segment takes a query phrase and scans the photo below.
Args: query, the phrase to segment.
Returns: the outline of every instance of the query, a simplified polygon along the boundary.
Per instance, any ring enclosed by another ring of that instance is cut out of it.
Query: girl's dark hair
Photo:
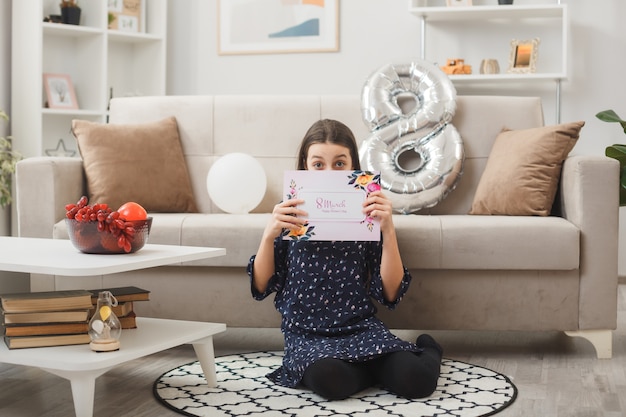
[[[354,135],[350,129],[344,124],[338,121],[329,119],[324,119],[316,122],[310,127],[303,138],[298,152],[297,165],[297,170],[305,170],[308,153],[310,146],[317,143],[330,143],[343,146],[349,150],[354,170],[360,170],[360,163],[358,155],[358,149]]]

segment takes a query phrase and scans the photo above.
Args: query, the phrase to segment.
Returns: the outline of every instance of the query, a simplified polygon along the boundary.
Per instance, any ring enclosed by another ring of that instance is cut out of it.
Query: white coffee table
[[[137,317],[137,329],[122,330],[120,351],[99,353],[91,351],[88,345],[65,346],[9,350],[4,343],[0,341],[0,362],[36,367],[70,380],[76,417],[92,417],[95,393],[95,379],[117,365],[184,344],[192,344],[209,386],[216,386],[215,363],[212,336],[226,330],[226,324],[147,318]],[[72,276],[102,275],[204,259],[223,255],[227,252],[222,248],[214,248],[147,244],[137,253],[114,255],[93,255],[81,253],[73,247],[69,240],[11,237],[0,236],[0,270],[16,272]]]
[[[209,386],[216,386],[215,362],[212,336],[226,330],[226,324],[147,318],[137,317],[137,329],[124,329],[120,339],[121,349],[113,352],[94,352],[86,344],[78,345],[9,350],[4,343],[0,343],[0,362],[19,365],[33,366],[70,380],[76,417],[93,417],[96,378],[117,365],[184,344],[192,344]]]
[[[85,276],[109,274],[166,265],[178,264],[184,262],[222,256],[227,252],[224,248],[216,248],[168,245],[147,244],[138,252],[127,254],[95,255],[83,253],[74,248],[69,240],[59,239],[31,238],[0,236],[0,270],[6,271],[55,275],[76,276]]]

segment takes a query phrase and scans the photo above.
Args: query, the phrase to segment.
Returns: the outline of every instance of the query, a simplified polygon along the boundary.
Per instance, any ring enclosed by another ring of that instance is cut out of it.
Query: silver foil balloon
[[[362,90],[362,117],[372,133],[362,142],[360,149],[360,161],[363,169],[381,172],[381,187],[387,191],[395,212],[407,214],[436,205],[454,188],[463,171],[464,153],[463,142],[457,130],[450,122],[456,109],[456,90],[446,74],[433,64],[420,60],[401,65],[385,65],[369,77]]]

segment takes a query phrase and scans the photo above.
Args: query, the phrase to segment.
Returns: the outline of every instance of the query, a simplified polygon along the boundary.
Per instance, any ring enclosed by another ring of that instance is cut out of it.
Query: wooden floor
[[[497,416],[501,417],[518,416],[617,417],[626,415],[626,285],[620,285],[618,328],[614,333],[613,360],[597,360],[592,345],[583,339],[566,337],[563,333],[432,332],[444,347],[447,357],[487,367],[509,376],[518,388],[519,392],[516,402]],[[180,416],[163,406],[152,396],[152,383],[163,373],[175,367],[196,360],[191,346],[182,346],[116,367],[96,381],[95,417],[131,416],[135,417]],[[0,364],[0,417],[63,417],[74,416],[69,381],[34,368]],[[233,329],[215,339],[216,355],[221,355],[236,352],[283,349],[279,331]],[[398,332],[401,337],[412,338],[417,334],[409,332]]]

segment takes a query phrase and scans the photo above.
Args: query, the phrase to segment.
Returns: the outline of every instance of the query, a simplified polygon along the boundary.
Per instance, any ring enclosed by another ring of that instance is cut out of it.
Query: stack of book
[[[92,306],[89,317],[90,317],[95,313],[95,309],[97,305],[98,294],[103,291],[109,291],[118,302],[117,306],[112,307],[112,310],[119,320],[123,329],[133,329],[137,327],[136,322],[136,313],[134,309],[134,303],[140,301],[149,301],[149,297],[150,291],[132,286],[125,287],[121,287],[88,290],[91,294]]]
[[[8,349],[82,344],[86,344],[91,341],[88,334],[89,312],[92,305],[90,292],[83,290],[69,290],[63,291],[23,293],[4,294],[0,295],[0,308],[2,316],[2,334]]]

